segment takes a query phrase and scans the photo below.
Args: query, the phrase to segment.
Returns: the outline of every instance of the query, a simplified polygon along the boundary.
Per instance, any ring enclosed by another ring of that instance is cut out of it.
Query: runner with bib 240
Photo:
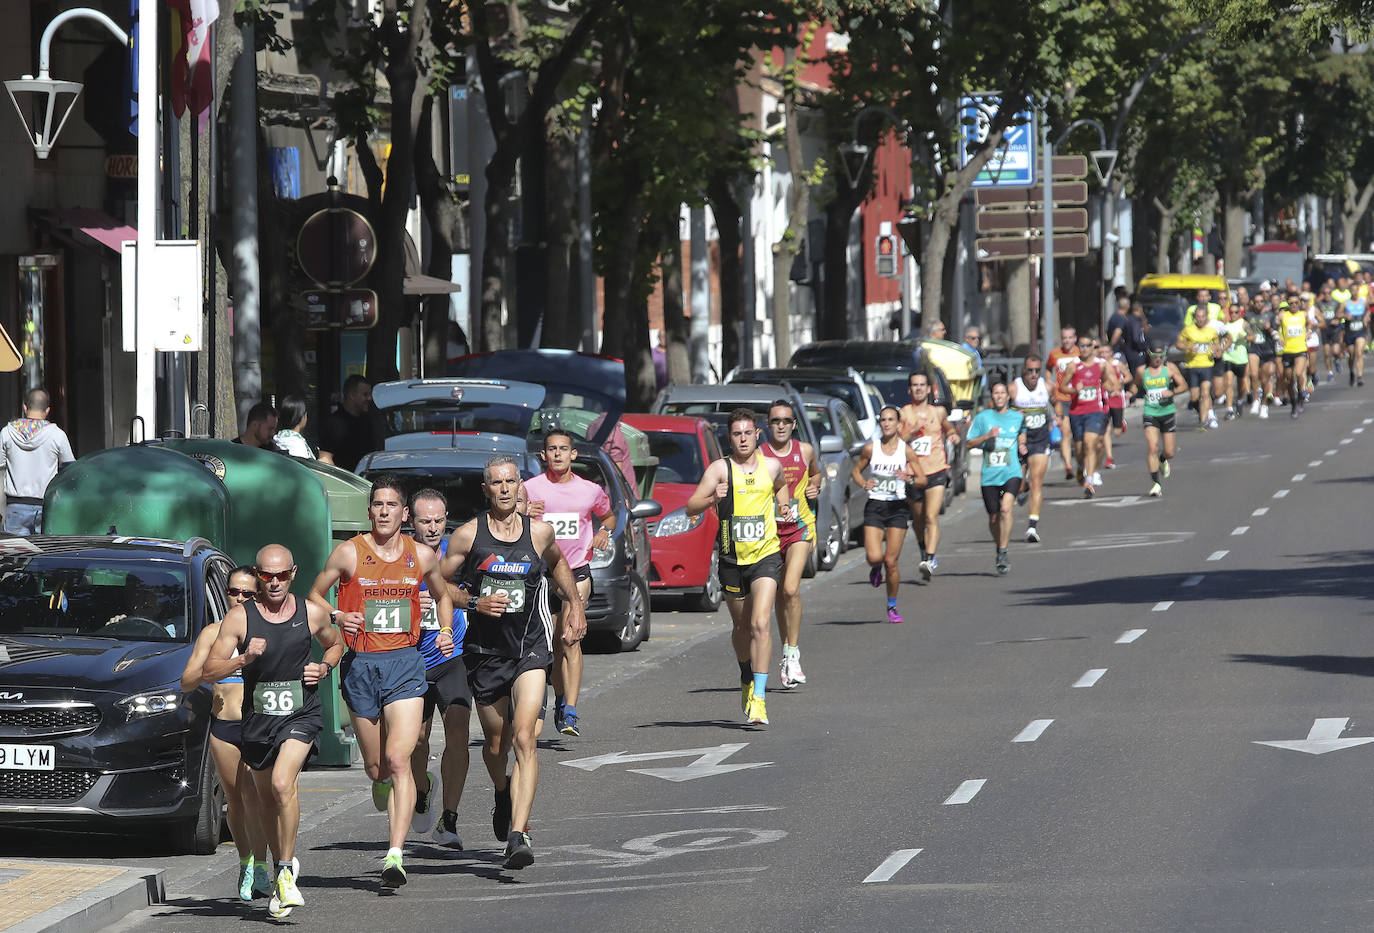
[[[870,567],[869,582],[875,588],[886,582],[888,622],[901,623],[903,619],[896,606],[900,580],[899,559],[908,525],[907,484],[924,486],[925,476],[915,450],[903,442],[898,434],[899,410],[891,405],[883,407],[879,415],[880,437],[863,447],[852,469],[851,477],[868,491],[863,524],[864,543],[867,561]],[[863,472],[868,467],[872,476],[865,478]]]

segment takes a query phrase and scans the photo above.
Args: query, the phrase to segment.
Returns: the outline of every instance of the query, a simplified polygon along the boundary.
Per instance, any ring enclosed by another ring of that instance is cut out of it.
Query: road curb
[[[0,885],[0,933],[93,933],[107,928],[131,913],[163,902],[165,898],[164,871],[112,865],[74,865],[66,862],[0,860],[0,869],[11,877]],[[25,911],[26,903],[42,894],[57,903],[36,913]],[[75,888],[69,896],[53,893],[53,889],[65,885]],[[99,873],[100,881],[90,884],[94,873]],[[5,915],[17,918],[13,923],[5,923]]]

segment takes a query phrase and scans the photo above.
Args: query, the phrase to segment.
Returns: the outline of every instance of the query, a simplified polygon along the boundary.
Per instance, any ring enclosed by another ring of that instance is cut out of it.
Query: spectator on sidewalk
[[[283,397],[278,413],[278,422],[279,428],[273,439],[278,449],[290,456],[308,459],[315,459],[315,454],[311,446],[302,434],[308,419],[306,400],[303,396],[294,394]]]
[[[340,406],[324,420],[319,433],[319,460],[353,472],[362,457],[371,452],[381,449],[382,443],[371,416],[372,384],[363,376],[354,373],[345,380]]]
[[[47,486],[57,472],[75,459],[66,433],[47,419],[50,409],[49,394],[40,387],[26,393],[23,417],[7,424],[0,432],[0,466],[6,470],[4,485],[6,496],[3,530],[8,534],[26,536],[38,533],[41,529],[44,496]]]
[[[277,430],[278,414],[274,406],[265,401],[254,404],[249,410],[243,432],[237,437],[231,442],[261,449],[276,450],[273,438]]]

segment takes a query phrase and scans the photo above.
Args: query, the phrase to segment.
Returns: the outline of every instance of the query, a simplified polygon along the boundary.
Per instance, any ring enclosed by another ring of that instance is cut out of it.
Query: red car
[[[692,519],[685,514],[685,505],[701,479],[708,464],[722,456],[713,426],[707,420],[697,417],[637,414],[623,415],[622,422],[647,434],[651,456],[658,458],[652,497],[662,505],[662,515],[649,521],[651,561],[650,585],[652,595],[686,595],[699,610],[714,611],[720,604],[723,594],[718,573],[718,555],[714,544],[719,522],[714,508]]]

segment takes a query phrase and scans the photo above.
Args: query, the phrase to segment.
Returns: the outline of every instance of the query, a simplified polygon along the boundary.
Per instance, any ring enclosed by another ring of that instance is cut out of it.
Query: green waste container
[[[42,531],[47,534],[100,535],[112,533],[127,536],[185,540],[199,536],[223,550],[227,539],[230,493],[222,482],[194,460],[159,446],[139,446],[106,449],[84,456],[58,474],[46,488]]]
[[[294,461],[311,470],[323,485],[330,504],[332,536],[335,544],[371,530],[368,508],[371,481],[332,464],[313,459],[298,458]]]

